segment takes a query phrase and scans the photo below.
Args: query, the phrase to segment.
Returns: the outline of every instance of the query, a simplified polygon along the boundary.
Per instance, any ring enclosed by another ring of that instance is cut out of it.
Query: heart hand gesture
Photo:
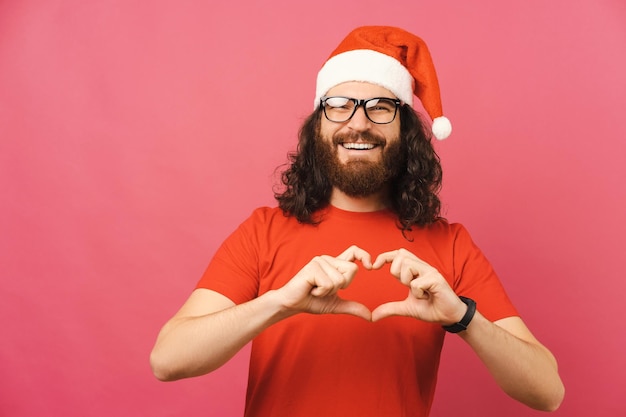
[[[401,249],[384,253],[378,256],[373,264],[372,268],[377,269],[390,262],[390,273],[403,284],[409,287],[409,294],[405,300],[386,303],[379,306],[372,312],[372,320],[376,321],[389,316],[404,316],[413,317],[424,321],[439,323],[443,325],[448,325],[458,322],[466,312],[467,307],[454,292],[442,275],[433,267],[405,249]]]
[[[466,312],[467,307],[454,292],[440,273],[433,267],[405,249],[401,249],[380,254],[372,264],[370,254],[356,246],[352,246],[336,257],[326,255],[316,256],[304,267],[280,290],[285,308],[293,314],[304,312],[316,314],[350,314],[372,322],[391,316],[404,316],[416,318],[420,320],[448,325],[458,322]],[[380,305],[372,312],[364,305],[356,301],[343,299],[337,295],[338,290],[349,287],[357,271],[356,259],[367,269],[378,269],[390,262],[390,274],[410,289],[406,300],[390,302]]]

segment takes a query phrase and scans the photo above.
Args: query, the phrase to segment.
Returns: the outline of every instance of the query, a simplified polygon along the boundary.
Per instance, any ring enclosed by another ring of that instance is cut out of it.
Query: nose
[[[355,112],[350,120],[349,119],[348,126],[349,128],[356,131],[363,131],[368,130],[371,126],[371,121],[367,117],[365,113],[363,106],[358,106]]]

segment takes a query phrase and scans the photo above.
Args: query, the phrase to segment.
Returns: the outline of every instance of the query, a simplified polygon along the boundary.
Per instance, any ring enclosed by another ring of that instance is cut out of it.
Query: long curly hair
[[[427,132],[419,115],[409,105],[403,105],[400,109],[400,139],[404,158],[396,163],[400,164],[399,174],[390,181],[389,188],[390,209],[398,216],[398,226],[403,232],[411,230],[412,226],[424,227],[440,218],[441,203],[438,196],[442,182],[442,172],[440,160],[431,143],[431,135]],[[274,196],[285,215],[294,216],[300,223],[315,224],[319,223],[313,213],[329,204],[332,189],[332,185],[315,158],[315,142],[318,137],[322,111],[318,108],[305,121],[300,129],[298,146],[296,152],[288,154],[289,162],[280,177],[282,185],[279,191],[275,191]]]

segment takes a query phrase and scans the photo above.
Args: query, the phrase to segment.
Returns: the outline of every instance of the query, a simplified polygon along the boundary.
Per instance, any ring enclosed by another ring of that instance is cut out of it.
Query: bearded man
[[[433,398],[440,355],[445,333],[455,333],[469,344],[507,395],[536,409],[555,410],[561,402],[564,390],[553,355],[531,334],[507,296],[492,267],[462,225],[451,223],[440,217],[441,166],[431,143],[431,134],[440,139],[450,134],[449,121],[442,116],[437,80],[427,48],[421,39],[401,29],[388,27],[361,27],[350,33],[319,71],[314,110],[301,129],[297,151],[282,176],[283,188],[275,195],[279,207],[257,209],[221,246],[186,303],[162,329],[150,358],[154,372],[161,381],[205,375],[221,366],[252,340],[252,345],[245,416],[428,416]],[[415,94],[434,121],[430,132],[411,106]]]

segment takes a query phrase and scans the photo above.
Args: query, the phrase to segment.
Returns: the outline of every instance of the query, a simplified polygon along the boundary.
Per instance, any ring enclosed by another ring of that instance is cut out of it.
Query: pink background
[[[295,130],[312,108],[315,74],[327,56],[349,30],[364,23],[398,25],[424,37],[432,50],[442,87],[444,109],[455,127],[452,137],[436,146],[443,160],[445,216],[466,225],[495,266],[529,327],[556,354],[568,394],[557,416],[626,416],[625,297],[624,261],[626,214],[626,4],[623,0],[497,1],[396,1],[241,2],[159,1],[0,0],[0,416],[240,416],[243,408],[247,350],[212,375],[168,384],[157,382],[150,373],[147,357],[160,327],[186,298],[220,242],[258,205],[273,205],[274,169],[296,145]],[[446,343],[433,416],[539,416],[506,397],[497,387],[466,345],[451,336]]]

